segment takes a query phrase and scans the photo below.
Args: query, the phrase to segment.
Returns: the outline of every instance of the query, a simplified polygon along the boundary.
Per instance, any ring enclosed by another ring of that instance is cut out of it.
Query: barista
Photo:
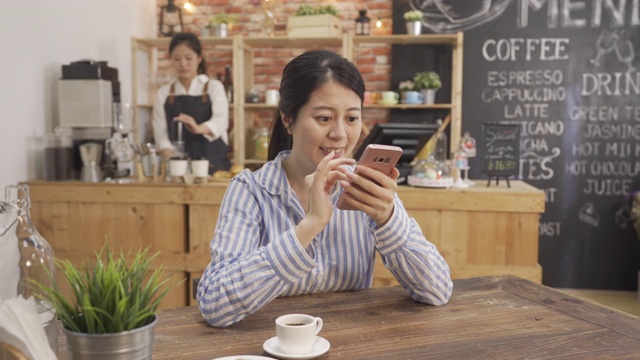
[[[171,63],[177,74],[177,79],[170,84],[163,86],[158,90],[153,112],[153,131],[155,142],[165,160],[175,156],[186,155],[192,159],[208,159],[210,163],[209,173],[220,170],[229,170],[230,166],[228,141],[229,107],[224,87],[220,81],[209,78],[206,74],[201,44],[196,35],[189,33],[180,33],[173,36],[169,48]],[[183,141],[185,154],[181,154],[175,145]]]

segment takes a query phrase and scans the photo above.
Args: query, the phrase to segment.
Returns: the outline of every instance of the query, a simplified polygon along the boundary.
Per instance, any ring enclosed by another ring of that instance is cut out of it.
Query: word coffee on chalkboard
[[[482,133],[483,139],[482,167],[481,171],[491,177],[502,177],[517,176],[519,172],[519,135],[520,127],[516,124],[484,123]]]

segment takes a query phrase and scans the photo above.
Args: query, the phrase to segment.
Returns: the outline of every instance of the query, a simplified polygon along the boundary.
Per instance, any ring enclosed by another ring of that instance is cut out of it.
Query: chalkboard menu
[[[482,172],[491,177],[504,177],[517,176],[519,172],[519,130],[519,126],[511,124],[489,123],[484,123],[482,130],[482,148],[481,152],[482,160]]]
[[[402,12],[395,13],[401,6],[423,10],[424,32],[442,33],[464,31],[464,56],[462,130],[477,139],[484,137],[482,126],[487,121],[515,124],[520,130],[518,178],[544,191],[546,196],[545,212],[540,221],[539,261],[543,269],[543,283],[548,286],[632,290],[637,288],[637,276],[640,265],[640,242],[630,222],[629,193],[640,189],[640,67],[635,47],[640,45],[640,1],[602,0],[541,1],[537,0],[488,0],[468,1],[446,0],[395,0],[394,19],[401,22]],[[478,179],[486,178],[481,161],[488,155],[480,153],[470,161],[470,177]]]

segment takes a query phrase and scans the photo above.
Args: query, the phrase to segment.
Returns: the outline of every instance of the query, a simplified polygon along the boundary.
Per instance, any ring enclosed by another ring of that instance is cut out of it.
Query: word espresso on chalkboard
[[[492,177],[496,177],[496,182],[498,182],[500,177],[504,177],[508,180],[509,176],[517,176],[519,172],[519,143],[520,127],[516,124],[484,123],[482,132],[483,136],[483,145],[482,166],[481,171],[489,176],[489,184]]]

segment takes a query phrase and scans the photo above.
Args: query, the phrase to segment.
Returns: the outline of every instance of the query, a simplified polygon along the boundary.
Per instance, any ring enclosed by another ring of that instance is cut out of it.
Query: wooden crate
[[[327,14],[323,14],[321,15],[297,16],[290,16],[287,20],[287,32],[289,37],[323,37],[342,36],[342,29],[341,20],[337,17]]]

